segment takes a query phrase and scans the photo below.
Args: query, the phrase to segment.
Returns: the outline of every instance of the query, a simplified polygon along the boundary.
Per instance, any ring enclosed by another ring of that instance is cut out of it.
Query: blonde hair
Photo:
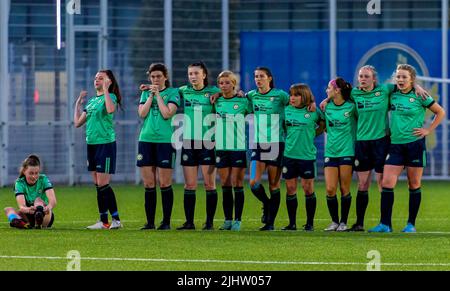
[[[40,167],[41,163],[39,158],[37,155],[31,154],[22,162],[19,172],[19,178],[21,178],[25,176],[24,171],[29,167]]]
[[[307,106],[314,102],[314,96],[311,90],[307,84],[302,83],[292,84],[289,90],[289,94],[292,96],[295,95],[301,96],[301,100],[302,100],[301,104]]]
[[[220,73],[217,78],[217,83],[219,83],[220,79],[223,78],[229,78],[231,81],[233,85],[233,89],[235,93],[237,90],[237,79],[236,75],[233,72],[226,70]]]

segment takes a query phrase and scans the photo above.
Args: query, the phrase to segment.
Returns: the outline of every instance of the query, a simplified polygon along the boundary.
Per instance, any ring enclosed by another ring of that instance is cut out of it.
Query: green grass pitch
[[[368,256],[368,252],[374,250],[380,253],[381,270],[450,270],[450,182],[439,182],[423,181],[422,203],[416,225],[418,234],[401,234],[408,215],[408,193],[406,183],[402,182],[396,187],[393,218],[394,232],[389,234],[347,233],[327,233],[321,230],[330,223],[322,181],[316,184],[317,204],[315,231],[309,234],[301,231],[285,232],[279,230],[287,224],[284,183],[282,186],[282,200],[276,223],[276,232],[260,232],[261,205],[246,186],[242,228],[240,232],[218,231],[223,219],[220,187],[215,223],[216,230],[207,232],[200,230],[205,218],[205,193],[201,187],[197,190],[196,221],[197,230],[180,232],[174,229],[184,222],[182,185],[176,185],[174,189],[175,195],[171,231],[139,231],[144,222],[144,196],[142,186],[128,185],[113,185],[117,198],[124,229],[89,231],[84,228],[98,219],[95,190],[93,186],[55,187],[58,203],[55,209],[55,223],[53,229],[31,230],[11,229],[4,216],[0,223],[0,270],[66,270],[68,264],[67,253],[71,250],[77,250],[81,256],[80,270],[287,270],[366,270],[373,257]],[[379,217],[379,193],[374,185],[371,189],[366,219],[366,229],[377,224]],[[13,192],[10,187],[0,189],[0,207],[16,206]],[[300,228],[305,220],[304,198],[302,193],[299,197],[297,224]],[[352,184],[353,201],[348,224],[355,222],[356,182]],[[157,223],[161,218],[161,198],[158,190],[158,202]]]

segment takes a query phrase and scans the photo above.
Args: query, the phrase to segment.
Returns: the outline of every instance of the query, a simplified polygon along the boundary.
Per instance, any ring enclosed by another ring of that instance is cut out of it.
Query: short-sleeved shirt
[[[316,160],[317,149],[314,143],[316,132],[316,128],[320,118],[318,112],[308,112],[307,107],[297,108],[291,105],[286,107],[285,112],[284,122],[286,129],[286,136],[284,156],[292,159],[311,160]]]
[[[111,143],[115,141],[115,132],[113,120],[113,113],[108,113],[106,108],[104,95],[101,95],[90,98],[84,110],[86,113],[86,140],[87,144],[102,144]],[[109,93],[110,97],[114,104],[117,104],[117,98],[114,93]]]
[[[357,119],[356,141],[376,140],[382,138],[387,135],[387,131],[389,127],[388,120],[389,98],[395,87],[396,86],[392,84],[377,85],[372,91],[365,91],[358,88],[353,88],[351,92],[351,98],[356,104],[356,108],[358,120]]]
[[[172,138],[173,130],[172,121],[173,117],[168,119],[164,119],[159,109],[156,96],[154,96],[152,102],[150,109],[145,119],[140,133],[139,140],[141,142],[166,143],[172,143]],[[177,88],[165,88],[164,90],[160,91],[160,95],[163,100],[165,105],[168,105],[170,103],[175,104],[178,108],[180,105],[180,100],[179,93]],[[141,94],[140,105],[145,104],[151,93],[150,91],[143,91]]]
[[[214,105],[217,116],[216,137],[216,150],[235,151],[241,151],[246,150],[245,119],[245,115],[251,112],[250,103],[247,98],[235,96],[231,98],[219,97]]]
[[[327,137],[325,149],[325,157],[334,158],[354,156],[354,151],[356,124],[356,105],[351,101],[346,101],[342,104],[337,106],[334,102],[330,102],[326,107],[325,112],[319,111],[322,119],[326,121]]]
[[[40,174],[37,182],[33,185],[28,184],[25,177],[21,177],[17,179],[15,183],[15,187],[14,191],[16,196],[24,195],[27,205],[29,206],[33,205],[36,199],[40,198],[48,205],[48,199],[44,191],[54,188],[52,184],[46,175]]]
[[[213,129],[215,124],[214,106],[210,102],[210,96],[221,91],[215,86],[207,86],[200,90],[195,90],[190,84],[179,88],[180,95],[183,99],[184,107],[184,117],[183,140],[201,140],[214,141],[214,133]]]
[[[251,91],[246,94],[247,97],[251,103],[252,109],[255,117],[254,124],[255,142],[260,143],[284,142],[285,138],[284,127],[283,128],[284,111],[289,102],[289,94],[280,89],[273,88],[265,94],[260,93],[257,89]]]
[[[413,89],[407,93],[403,93],[399,90],[394,91],[391,96],[391,107],[390,105],[391,115],[390,125],[391,133],[391,144],[406,144],[421,139],[413,134],[414,128],[419,128],[423,127],[425,117],[426,109],[432,106],[435,102],[433,98],[429,96],[424,100],[420,96],[416,96],[415,90]]]

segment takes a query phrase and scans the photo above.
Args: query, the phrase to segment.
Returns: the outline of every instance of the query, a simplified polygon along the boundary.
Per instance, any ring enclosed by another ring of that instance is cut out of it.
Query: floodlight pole
[[[334,79],[337,75],[336,62],[336,56],[337,42],[336,38],[337,28],[336,18],[337,12],[337,5],[336,0],[329,0],[330,7],[329,10],[330,15],[329,16],[330,21],[329,24],[329,35],[330,49],[329,53],[330,61],[330,79]]]
[[[442,78],[447,80],[448,76],[448,27],[449,15],[448,17],[449,9],[448,0],[442,0],[442,18],[441,22],[442,44]],[[448,175],[448,132],[449,120],[447,116],[442,125],[442,155],[444,160],[442,164],[442,176],[447,177]],[[448,84],[443,82],[442,87],[442,104],[448,114],[449,109],[448,94]]]
[[[229,68],[229,0],[222,0],[222,69],[224,70],[228,70]]]
[[[9,21],[8,21],[10,10],[10,0],[2,0],[0,3],[0,85],[4,94],[0,99],[0,103],[1,107],[0,112],[0,160],[0,186],[3,187],[7,185],[8,173],[8,145],[9,129],[8,116],[9,118],[8,109],[8,104],[10,95],[8,65],[8,25]]]
[[[72,120],[74,115],[74,107],[76,95],[75,88],[75,43],[74,20],[74,15],[66,12],[65,17],[66,21],[65,42],[66,65],[67,85],[67,96],[68,104],[67,108],[69,120]],[[76,158],[75,145],[75,129],[73,121],[69,124],[68,137],[68,184],[70,185],[74,185],[75,179],[75,162]]]

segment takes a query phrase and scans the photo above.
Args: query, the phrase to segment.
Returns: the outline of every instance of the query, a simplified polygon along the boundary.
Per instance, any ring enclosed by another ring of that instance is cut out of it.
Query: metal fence
[[[16,177],[20,163],[29,153],[37,153],[44,160],[44,172],[50,175],[53,181],[72,184],[90,181],[90,177],[86,169],[86,152],[84,129],[74,129],[72,122],[74,101],[79,91],[86,88],[93,96],[93,78],[98,69],[107,67],[115,72],[124,96],[124,109],[115,115],[118,147],[117,172],[114,181],[139,182],[139,174],[135,166],[137,139],[141,122],[137,115],[139,96],[138,85],[146,79],[145,72],[151,62],[167,62],[171,68],[171,77],[174,87],[187,84],[186,68],[188,64],[200,60],[205,61],[209,68],[212,82],[222,69],[227,68],[240,73],[240,31],[330,30],[330,0],[271,1],[257,0],[240,1],[236,0],[132,0],[128,1],[110,0],[81,0],[80,14],[62,13],[63,49],[56,50],[55,0],[2,0],[1,23],[7,23],[7,27],[0,28],[7,38],[0,39],[2,68],[1,127],[0,185],[4,186],[12,183]],[[354,0],[336,1],[336,30],[441,28],[441,0],[425,1],[394,1],[380,0],[382,13],[378,15],[368,15],[366,8],[368,1]],[[429,169],[426,174],[435,178],[449,178],[434,169]],[[175,176],[179,182],[182,176],[178,167]],[[77,1],[63,0],[63,12],[66,5]],[[448,157],[440,156],[441,161],[448,164]]]

